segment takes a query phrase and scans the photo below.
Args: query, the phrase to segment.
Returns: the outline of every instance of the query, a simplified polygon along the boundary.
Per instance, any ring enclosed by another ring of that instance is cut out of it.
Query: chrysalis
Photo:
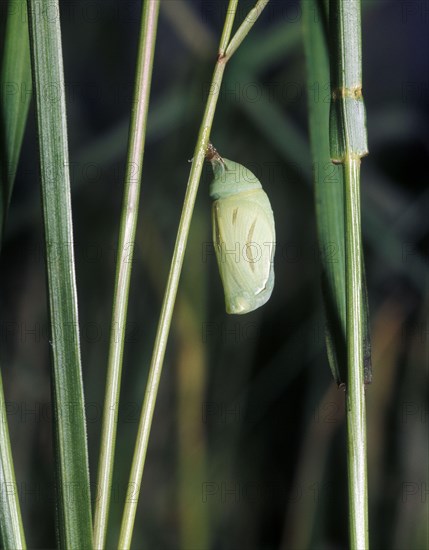
[[[275,228],[273,214],[269,199],[255,175],[243,166],[230,160],[221,157],[210,143],[206,156],[211,162],[214,173],[214,178],[210,186],[210,196],[214,200],[212,210],[213,236],[214,246],[225,295],[226,312],[232,314],[245,314],[258,308],[269,300],[274,286],[274,269],[273,264],[275,240]]]

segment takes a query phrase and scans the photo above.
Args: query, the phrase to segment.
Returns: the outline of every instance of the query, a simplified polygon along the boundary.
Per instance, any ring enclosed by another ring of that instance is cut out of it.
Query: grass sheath
[[[79,550],[92,548],[92,529],[86,427],[80,352],[77,296],[75,274],[66,115],[65,88],[58,0],[51,1],[50,7],[55,17],[46,17],[42,2],[35,0],[28,0],[30,43],[39,146],[42,202],[43,209],[50,322],[50,340],[52,363],[52,398],[54,409],[55,455],[57,481],[57,500],[56,504],[59,542],[59,547]],[[55,90],[55,101],[47,90]]]
[[[143,4],[134,94],[134,100],[129,133],[127,165],[118,247],[115,287],[105,396],[104,405],[98,474],[97,497],[94,518],[94,545],[97,550],[105,547],[113,470],[121,376],[129,292],[132,263],[129,256],[133,254],[137,222],[147,123],[147,119],[159,9],[159,0],[145,0]]]
[[[233,38],[229,40],[236,12],[237,0],[230,0],[225,20],[223,33],[220,42],[218,56],[212,79],[211,92],[208,97],[195,149],[175,245],[154,346],[144,401],[140,419],[136,444],[129,481],[129,486],[134,488],[133,497],[127,497],[124,510],[119,541],[119,549],[125,550],[130,547],[147,449],[152,421],[174,307],[186,246],[193,211],[205,157],[206,150],[209,140],[221,84],[226,64],[256,21],[263,8],[267,4],[267,0],[259,0],[256,4],[253,13],[253,17],[247,17]]]

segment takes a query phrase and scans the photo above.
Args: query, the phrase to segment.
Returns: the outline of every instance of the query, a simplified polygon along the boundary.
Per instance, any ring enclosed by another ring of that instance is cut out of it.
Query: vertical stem
[[[110,499],[116,436],[119,397],[129,291],[133,252],[138,214],[141,176],[142,172],[147,119],[156,35],[159,10],[159,0],[145,0],[143,5],[134,95],[134,106],[131,119],[124,195],[119,238],[115,286],[106,387],[103,416],[97,489],[98,489],[94,518],[94,546],[97,550],[105,547]]]
[[[360,159],[351,159],[347,158],[344,167],[345,199],[346,255],[346,327],[348,368],[346,402],[348,441],[347,454],[348,458],[350,542],[353,549],[361,550],[369,548],[368,537],[368,515],[367,502],[368,498],[367,477],[366,419],[363,359],[362,292],[360,202],[359,181]]]
[[[231,34],[237,8],[238,0],[230,0],[223,30],[220,42],[219,49],[219,55],[224,56],[228,45]]]
[[[346,409],[348,433],[348,462],[350,545],[353,550],[368,549],[367,474],[366,423],[364,381],[363,297],[362,286],[362,257],[360,203],[360,159],[368,153],[365,118],[365,112],[362,91],[361,40],[361,9],[360,0],[331,0],[329,17],[332,40],[332,65],[331,69],[332,93],[330,120],[330,141],[332,162],[343,164],[345,211],[346,296],[347,375],[346,390]]]

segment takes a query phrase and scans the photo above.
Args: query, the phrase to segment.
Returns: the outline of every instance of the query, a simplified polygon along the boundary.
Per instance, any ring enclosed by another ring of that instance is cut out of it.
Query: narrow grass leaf
[[[2,494],[0,509],[0,524],[2,548],[9,549],[25,549],[26,545],[18,497],[18,492],[16,483],[7,421],[6,406],[3,389],[2,379],[0,374],[0,487],[2,487]]]
[[[28,114],[30,95],[22,92],[31,90],[31,72],[25,0],[22,0],[8,6],[0,79],[1,90],[0,99],[0,248],[3,237],[5,222],[13,187]],[[22,521],[9,434],[2,378],[0,372],[0,487],[9,487],[3,493],[0,505],[0,525],[2,548],[26,548],[26,544]]]
[[[71,206],[64,78],[58,0],[50,2],[50,16],[46,17],[44,2],[28,0],[30,39],[40,155],[40,161],[49,299],[52,365],[52,387],[54,408],[55,456],[57,479],[57,506],[59,541],[60,547],[80,550],[92,547],[92,535],[89,479],[84,402],[80,353]]]
[[[310,133],[313,162],[317,224],[321,266],[322,288],[325,308],[327,349],[331,369],[337,384],[346,379],[346,353],[345,342],[346,320],[345,270],[344,217],[344,203],[343,180],[341,169],[332,164],[330,154],[329,129],[329,103],[324,101],[318,94],[308,95]],[[315,0],[302,0],[304,41],[307,67],[307,80],[309,89],[324,90],[330,83],[330,72],[327,43],[324,24],[326,17],[322,2]]]
[[[26,0],[20,0],[9,4],[8,10],[1,73],[0,118],[0,184],[1,188],[0,197],[0,244],[3,235],[6,216],[11,196],[28,115],[28,111],[31,98],[31,71],[28,32]]]

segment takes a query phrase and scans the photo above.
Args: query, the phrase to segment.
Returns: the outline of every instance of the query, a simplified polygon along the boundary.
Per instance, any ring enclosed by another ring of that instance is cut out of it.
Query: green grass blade
[[[8,427],[2,380],[0,374],[0,487],[2,487],[2,495],[0,511],[0,524],[2,548],[9,549],[25,549],[26,545],[18,497],[18,492],[15,477]]]
[[[327,347],[330,366],[337,384],[346,379],[346,352],[345,343],[346,321],[345,272],[344,207],[343,179],[341,169],[332,164],[330,154],[329,129],[329,105],[316,96],[309,95],[309,118],[315,187],[316,212],[321,266],[322,287],[325,309]],[[322,2],[317,0],[303,0],[303,27],[309,89],[317,84],[320,90],[330,82],[330,72],[327,43],[323,23],[326,18]]]
[[[46,249],[50,318],[52,365],[52,385],[54,409],[57,483],[57,504],[59,541],[60,547],[80,550],[92,547],[92,535],[89,478],[83,389],[81,369],[73,241],[65,97],[60,24],[59,17],[46,17],[40,1],[28,0],[30,31],[30,40],[40,156],[42,196]],[[58,0],[50,3],[51,13],[59,14]],[[55,102],[52,94],[55,90]]]
[[[31,97],[31,71],[28,34],[26,0],[11,3],[8,10],[1,75],[1,94],[0,101],[1,107],[0,134],[1,160],[0,183],[1,188],[0,199],[0,242],[1,242],[7,213],[14,183]]]
[[[0,163],[0,247],[2,240],[6,217],[10,201],[28,114],[30,95],[24,92],[31,89],[31,73],[25,0],[9,5],[6,24],[0,80],[1,89],[0,104]],[[22,521],[9,434],[2,378],[0,373],[0,486],[4,488],[0,509],[0,525],[2,548],[26,548],[26,544]]]

